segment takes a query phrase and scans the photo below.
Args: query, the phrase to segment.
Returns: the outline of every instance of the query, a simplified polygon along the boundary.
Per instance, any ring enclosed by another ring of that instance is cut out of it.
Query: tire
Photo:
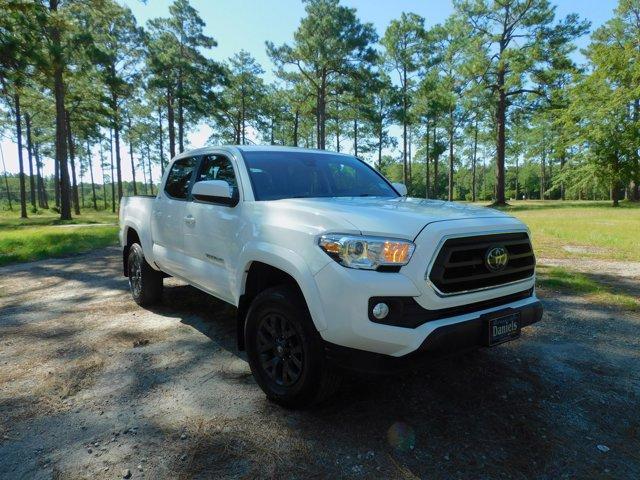
[[[145,259],[142,248],[139,244],[135,243],[130,246],[127,264],[129,283],[133,299],[139,305],[145,307],[158,303],[161,299],[163,286],[163,278],[162,273],[152,268]]]
[[[339,375],[327,366],[320,336],[314,326],[305,303],[299,292],[289,286],[281,286],[268,289],[257,295],[250,305],[245,326],[245,344],[250,367],[256,381],[271,401],[287,408],[303,408],[322,402],[336,390],[340,381]]]

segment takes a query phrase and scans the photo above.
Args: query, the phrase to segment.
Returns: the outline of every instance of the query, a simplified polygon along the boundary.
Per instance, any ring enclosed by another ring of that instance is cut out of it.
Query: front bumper
[[[332,367],[367,373],[391,373],[418,367],[426,361],[455,355],[470,350],[484,346],[486,337],[486,330],[485,319],[479,314],[475,318],[457,323],[442,325],[433,330],[416,350],[410,353],[399,357],[366,351],[342,346],[324,341],[326,359]],[[543,308],[540,301],[536,300],[523,306],[514,308],[510,307],[497,310],[496,313],[520,313],[522,328],[537,322],[542,318]]]
[[[480,315],[507,308],[521,308],[538,301],[534,294],[513,301],[510,296],[534,289],[534,279],[522,285],[511,285],[488,291],[442,299],[436,298],[423,281],[417,282],[402,272],[390,273],[350,269],[332,261],[316,274],[315,279],[326,328],[318,329],[323,340],[333,344],[400,358],[416,350],[439,328],[472,320]],[[414,310],[423,309],[436,313],[446,313],[446,315],[429,319],[418,318],[412,323],[404,326],[375,323],[369,316],[370,300],[376,297],[411,297],[415,301]],[[494,299],[504,299],[502,303],[488,305]],[[463,307],[474,307],[470,311]],[[417,283],[422,283],[421,289]]]

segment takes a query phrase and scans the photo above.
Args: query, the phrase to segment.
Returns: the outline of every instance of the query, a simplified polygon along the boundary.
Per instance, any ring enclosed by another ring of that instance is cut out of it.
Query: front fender
[[[246,285],[247,275],[252,262],[258,261],[279,269],[290,275],[297,283],[304,297],[316,329],[321,331],[327,328],[326,320],[317,285],[311,270],[302,257],[294,251],[281,246],[265,242],[251,242],[244,247],[241,253],[238,265],[243,266],[237,271],[236,286],[236,305],[239,301],[240,296],[244,293]]]

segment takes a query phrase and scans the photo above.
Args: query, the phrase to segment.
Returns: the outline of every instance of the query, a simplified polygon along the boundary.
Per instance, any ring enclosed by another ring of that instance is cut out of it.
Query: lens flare
[[[400,451],[407,451],[415,449],[415,432],[413,428],[404,422],[396,422],[388,429],[387,436],[388,444],[393,448]]]

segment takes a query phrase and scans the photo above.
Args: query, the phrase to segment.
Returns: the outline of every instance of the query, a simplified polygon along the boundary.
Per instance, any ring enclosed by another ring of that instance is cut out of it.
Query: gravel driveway
[[[252,379],[247,363],[235,348],[234,309],[176,281],[167,281],[163,306],[149,312],[132,303],[121,271],[119,249],[112,248],[64,259],[42,261],[0,268],[0,478],[327,478],[640,478],[640,316],[591,306],[579,298],[540,291],[546,307],[544,321],[524,331],[521,340],[432,365],[428,369],[389,378],[349,377],[330,403],[310,411],[290,412],[269,403]]]

